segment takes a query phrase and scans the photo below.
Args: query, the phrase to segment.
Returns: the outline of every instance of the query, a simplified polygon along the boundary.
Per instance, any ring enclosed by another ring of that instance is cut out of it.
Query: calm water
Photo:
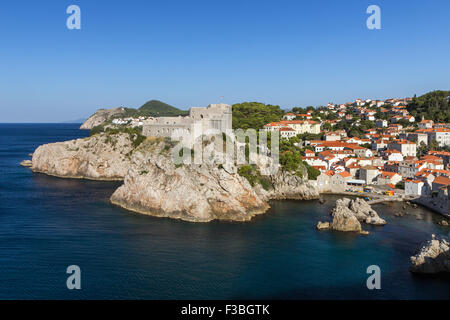
[[[205,299],[250,298],[300,299],[320,298],[343,299],[425,299],[450,299],[450,279],[446,277],[430,277],[414,276],[408,272],[409,258],[430,233],[444,234],[449,230],[434,223],[439,217],[423,209],[408,209],[414,215],[397,218],[394,213],[401,210],[401,204],[378,205],[374,208],[389,222],[385,227],[366,227],[371,233],[369,237],[315,230],[316,221],[328,219],[328,213],[337,197],[328,197],[324,206],[315,201],[289,201],[273,203],[270,211],[249,223],[233,223],[219,222],[196,224],[135,214],[109,205],[108,198],[120,183],[60,179],[34,173],[17,165],[40,144],[86,136],[87,132],[77,130],[78,125],[66,124],[38,124],[31,125],[1,124],[0,132],[0,298],[40,299],[93,298]],[[66,287],[66,267],[73,264],[79,265],[82,271],[82,291],[69,291]],[[366,287],[366,267],[374,264],[380,266],[382,273],[382,290],[370,292]],[[417,221],[415,214],[421,214],[425,219]]]

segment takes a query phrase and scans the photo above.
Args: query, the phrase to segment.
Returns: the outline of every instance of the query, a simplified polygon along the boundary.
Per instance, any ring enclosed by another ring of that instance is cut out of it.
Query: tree
[[[407,106],[408,111],[419,121],[423,117],[426,119],[432,120],[435,122],[450,122],[450,91],[443,91],[437,90],[425,94],[419,97],[415,95],[411,102]]]
[[[323,129],[325,130],[332,131],[332,126],[331,124],[327,122],[328,123],[324,123],[323,125]]]
[[[430,150],[437,150],[439,149],[439,145],[437,141],[435,139],[431,139],[433,140],[429,143],[428,148]]]
[[[243,102],[245,103],[235,104],[232,107],[232,113],[233,129],[262,129],[264,125],[270,122],[275,122],[280,121],[284,113],[279,106],[269,105],[257,102]]]

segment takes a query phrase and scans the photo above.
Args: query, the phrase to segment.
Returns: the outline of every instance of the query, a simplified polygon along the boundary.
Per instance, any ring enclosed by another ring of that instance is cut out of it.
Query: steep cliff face
[[[268,178],[272,184],[272,188],[268,191],[264,190],[261,186],[256,186],[255,188],[260,195],[269,200],[281,200],[290,199],[294,200],[296,199],[301,200],[316,199],[320,196],[316,187],[309,183],[305,172],[305,178],[301,178],[296,175],[292,173],[286,172],[279,169],[275,174],[268,176]]]
[[[112,203],[129,210],[161,217],[168,217],[197,222],[205,222],[217,219],[224,220],[244,221],[249,220],[255,215],[264,212],[269,208],[268,201],[272,199],[307,199],[318,198],[318,192],[306,179],[280,170],[265,179],[270,182],[270,187],[265,189],[259,184],[252,186],[247,179],[238,174],[234,161],[228,161],[223,165],[217,160],[227,156],[215,149],[213,142],[204,146],[205,155],[201,165],[185,163],[176,165],[173,160],[172,151],[175,143],[162,139],[148,138],[136,147],[132,134],[122,133],[113,134],[103,133],[88,138],[44,145],[37,148],[33,155],[31,170],[61,177],[103,180],[124,180],[124,184],[115,191],[111,198]],[[266,166],[270,159],[266,157],[262,161]]]
[[[192,164],[178,165],[174,164],[169,153],[164,151],[164,145],[156,143],[151,151],[146,150],[145,144],[134,154],[130,169],[124,181],[124,185],[118,188],[111,198],[112,203],[130,210],[155,216],[177,218],[188,221],[205,222],[216,219],[242,221],[249,220],[256,214],[265,212],[269,208],[268,199],[309,199],[318,197],[317,191],[305,181],[296,176],[280,172],[270,177],[273,187],[266,191],[259,185],[252,187],[247,180],[239,175],[234,165],[218,165],[214,160],[222,157],[221,153],[215,153],[211,145],[206,146],[206,153],[210,155],[199,165]]]
[[[82,178],[100,180],[123,180],[130,166],[130,154],[134,148],[131,135],[125,134],[117,134],[113,135],[105,134],[101,134],[88,138],[48,144],[43,145],[37,148],[33,154],[31,169],[35,172],[39,172],[61,177],[74,178]]]
[[[264,212],[268,206],[255,192],[246,180],[235,173],[229,173],[211,164],[175,166],[167,154],[161,153],[161,149],[157,148],[156,153],[136,152],[133,158],[131,167],[124,181],[124,185],[118,188],[111,197],[111,202],[124,208],[134,211],[155,216],[177,218],[188,221],[203,222],[219,219],[243,221],[251,219],[255,214]]]
[[[111,109],[100,109],[98,110],[92,115],[81,125],[80,129],[85,129],[89,130],[96,126],[100,125],[109,120],[114,116],[125,112],[125,108],[115,108]]]

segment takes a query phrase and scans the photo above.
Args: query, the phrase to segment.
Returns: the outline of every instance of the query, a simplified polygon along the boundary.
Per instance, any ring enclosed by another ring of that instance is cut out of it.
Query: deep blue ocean
[[[328,196],[323,206],[316,201],[293,201],[273,202],[271,210],[247,223],[217,222],[197,224],[142,215],[111,206],[108,199],[121,182],[100,182],[58,178],[35,173],[18,165],[41,144],[87,136],[89,132],[78,130],[79,124],[0,124],[0,299],[264,299],[450,299],[450,278],[443,276],[417,276],[408,272],[409,258],[432,233],[445,234],[450,230],[435,224],[441,217],[424,209],[407,209],[412,215],[399,218],[393,214],[402,210],[401,202],[373,206],[388,223],[385,227],[364,227],[372,233],[364,236],[327,231],[318,232],[315,228],[317,221],[329,219],[329,212],[338,197]],[[366,286],[366,268],[372,264],[381,267],[381,290],[368,290]],[[68,290],[66,286],[66,267],[77,264],[81,269],[81,290]],[[423,220],[416,220],[416,214],[423,215]]]

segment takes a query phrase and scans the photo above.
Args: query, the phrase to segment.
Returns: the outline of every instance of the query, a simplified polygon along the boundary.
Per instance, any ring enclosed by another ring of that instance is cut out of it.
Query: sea
[[[430,238],[432,233],[447,235],[450,229],[436,224],[442,217],[424,208],[403,207],[403,203],[378,204],[373,207],[388,223],[384,226],[363,226],[371,233],[367,236],[329,231],[318,231],[315,227],[318,221],[330,220],[329,213],[339,196],[325,196],[325,204],[315,201],[273,201],[269,211],[248,222],[229,222],[193,223],[138,214],[111,205],[108,199],[121,182],[92,181],[76,179],[63,179],[32,172],[18,164],[42,144],[89,136],[88,131],[79,130],[79,124],[0,124],[0,299],[352,299],[450,299],[450,278],[445,275],[426,276],[409,273],[410,257],[418,251],[422,242]],[[79,266],[81,290],[67,288],[68,266]],[[368,289],[367,279],[372,275],[371,266],[378,266],[380,271],[380,289]],[[395,217],[396,212],[405,212],[404,217]]]

